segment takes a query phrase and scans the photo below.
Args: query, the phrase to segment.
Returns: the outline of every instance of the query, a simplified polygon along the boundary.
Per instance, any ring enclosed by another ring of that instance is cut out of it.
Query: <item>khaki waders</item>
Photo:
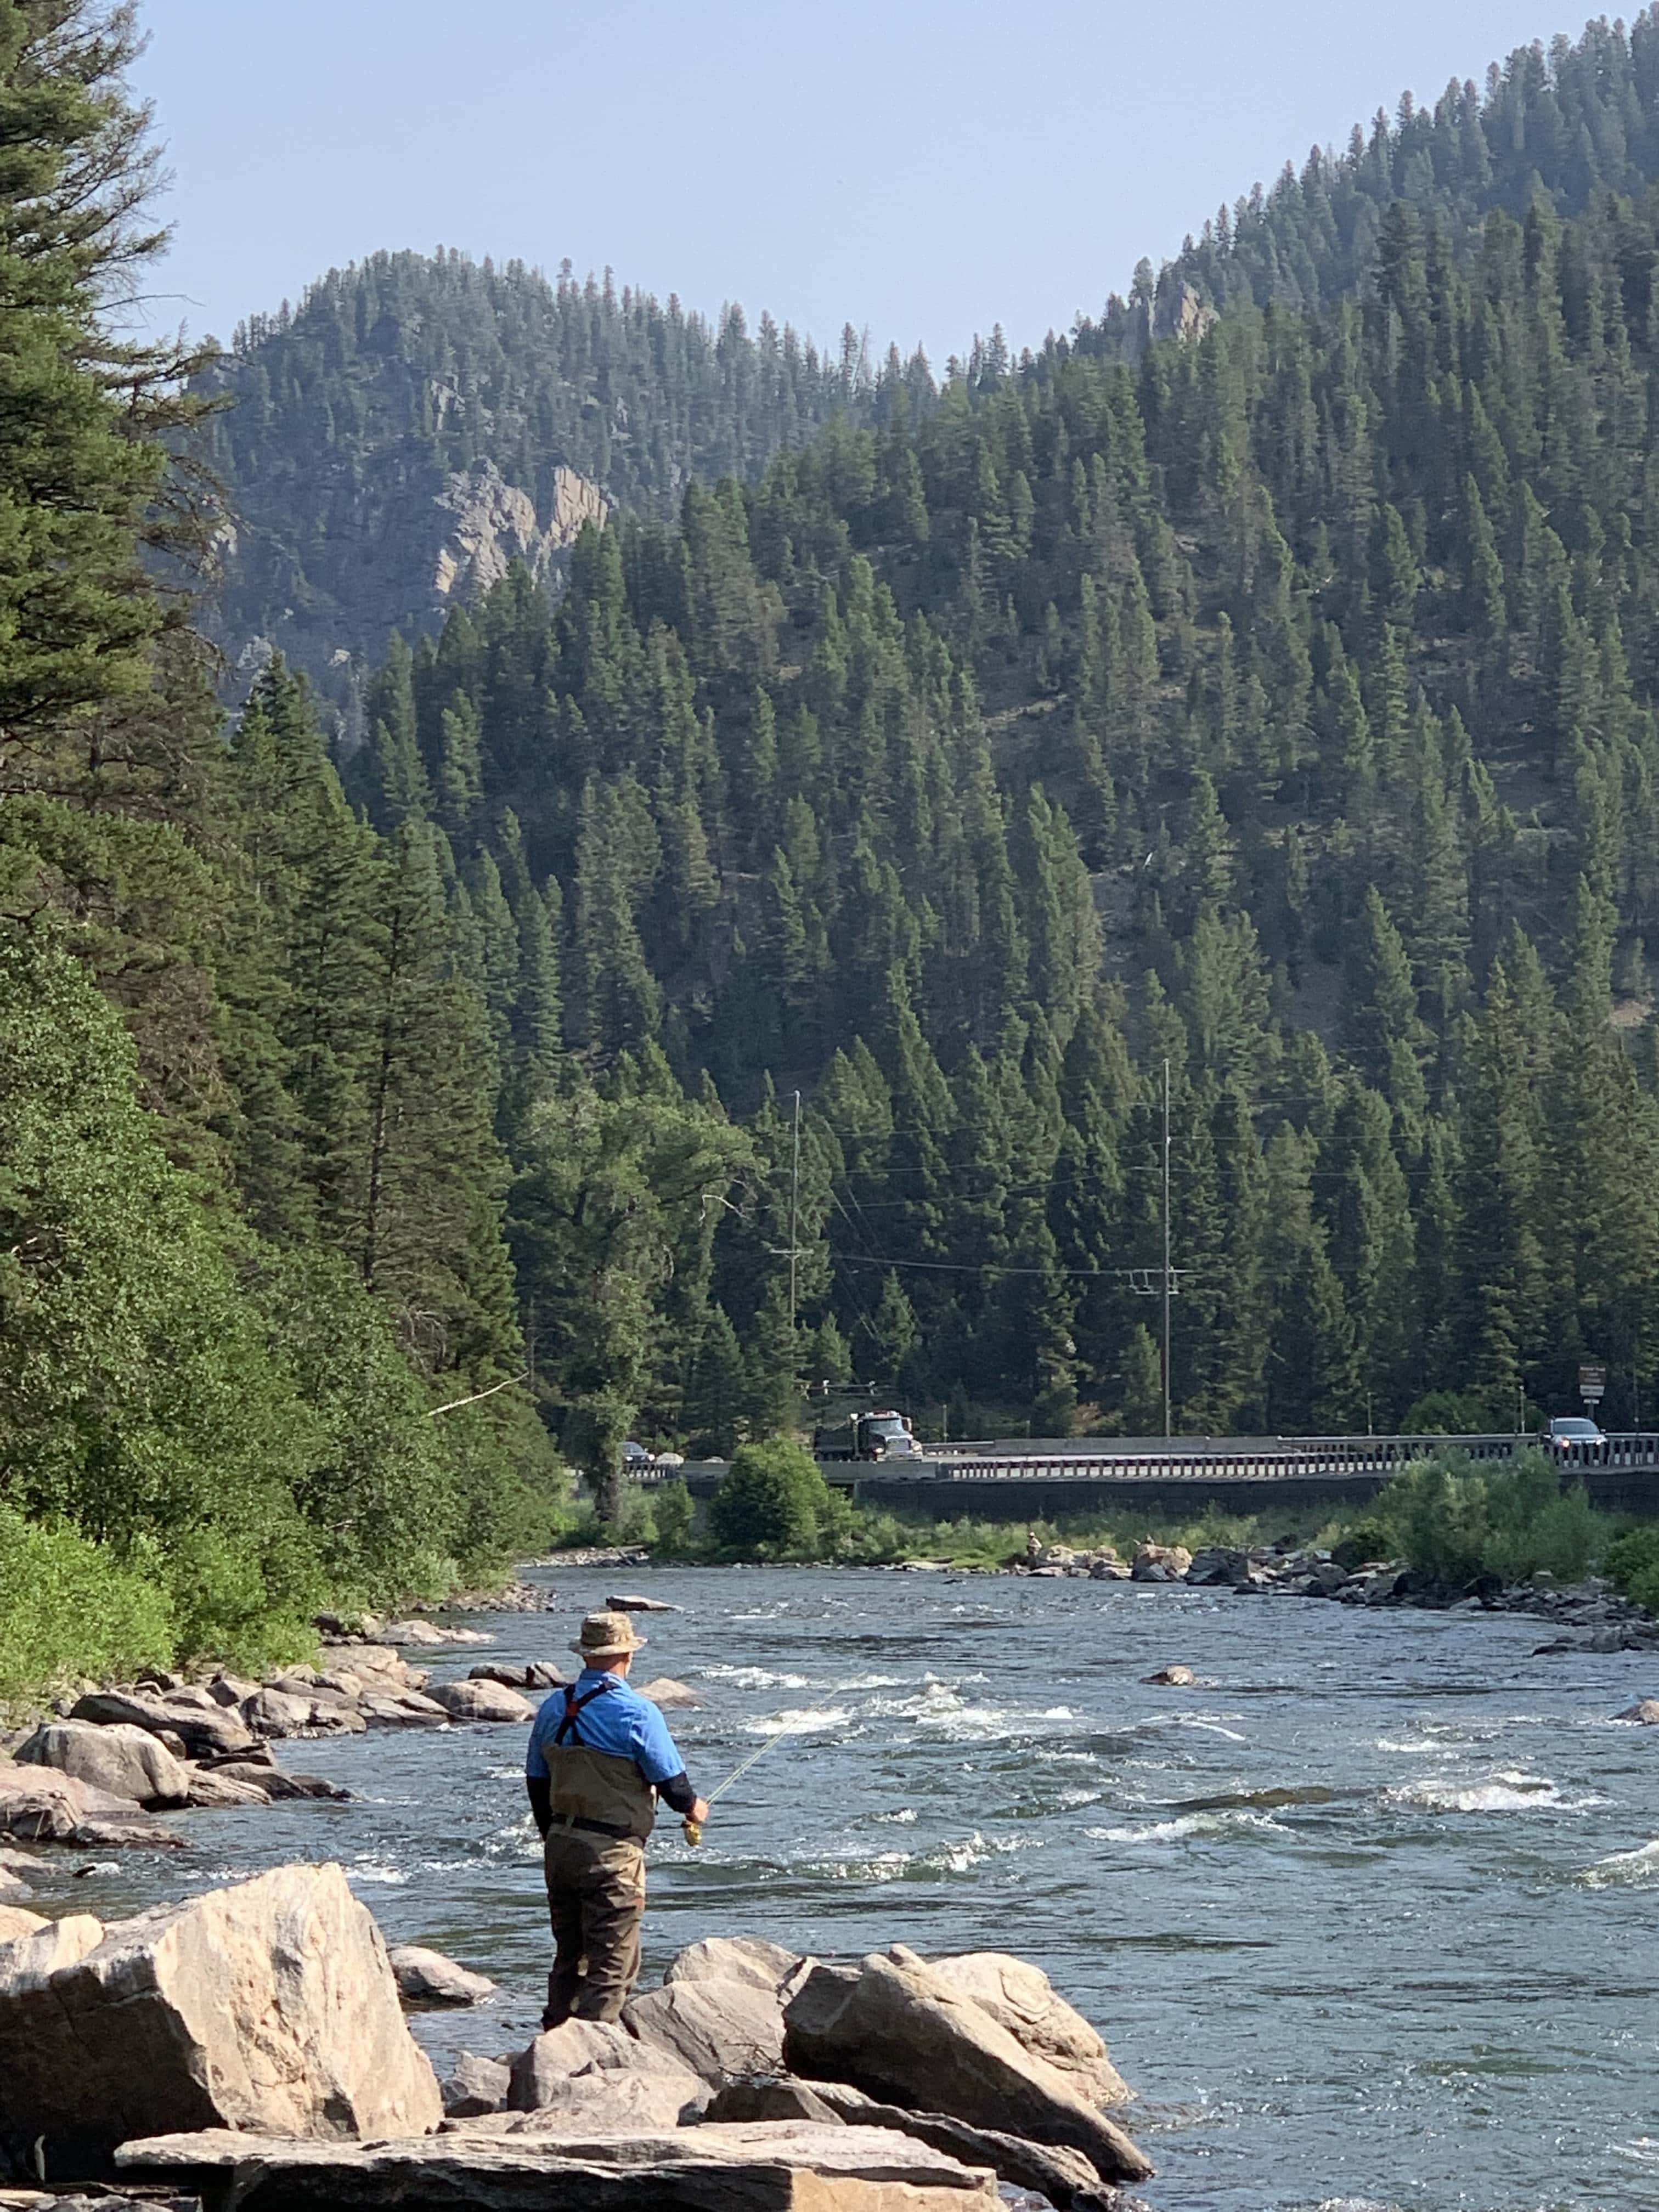
[[[654,1821],[655,1794],[633,1760],[568,1742],[548,1747],[552,1820],[544,1841],[544,1868],[556,1952],[543,2025],[550,2028],[572,2017],[604,2021],[617,2020],[641,1969],[641,1926],[646,1899],[644,1844]]]

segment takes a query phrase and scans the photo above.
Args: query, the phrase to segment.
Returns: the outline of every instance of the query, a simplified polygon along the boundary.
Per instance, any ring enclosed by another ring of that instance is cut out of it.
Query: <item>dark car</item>
[[[1606,1458],[1606,1436],[1595,1421],[1584,1417],[1557,1417],[1551,1419],[1545,1441],[1547,1448],[1561,1463],[1595,1464]]]

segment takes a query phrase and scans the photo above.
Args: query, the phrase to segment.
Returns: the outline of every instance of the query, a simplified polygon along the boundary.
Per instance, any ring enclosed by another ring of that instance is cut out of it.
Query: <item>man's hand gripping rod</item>
[[[788,1731],[780,1729],[743,1759],[711,1794],[706,1802],[711,1807],[732,1784]],[[688,1816],[682,1825],[687,1844],[695,1848],[702,1843],[703,1831],[702,1824]]]

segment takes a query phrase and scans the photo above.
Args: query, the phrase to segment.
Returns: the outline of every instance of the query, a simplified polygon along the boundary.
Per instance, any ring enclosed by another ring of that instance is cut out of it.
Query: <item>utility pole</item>
[[[1163,1370],[1164,1434],[1166,1440],[1172,1437],[1171,1407],[1170,1136],[1170,1064],[1167,1057],[1164,1062],[1163,1177]]]
[[[800,1159],[801,1094],[798,1088],[793,1094],[793,1135],[789,1242],[789,1316],[793,1332],[796,1323],[799,1244],[798,1237],[799,1191]]]

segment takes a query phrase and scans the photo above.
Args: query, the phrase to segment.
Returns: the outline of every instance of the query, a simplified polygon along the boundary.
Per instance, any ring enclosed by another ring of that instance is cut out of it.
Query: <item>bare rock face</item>
[[[750,1936],[705,1939],[684,1948],[670,1963],[664,1973],[664,1985],[702,1981],[733,1981],[748,1984],[776,1996],[793,1975],[805,1963],[800,1956],[764,1939]]]
[[[496,1984],[485,1976],[468,1971],[439,1953],[417,1946],[402,1946],[390,1951],[389,1958],[400,1996],[406,2006],[412,2008],[437,2008],[472,2005],[495,1993]]]
[[[125,2143],[116,2156],[122,2176],[222,2200],[234,2174],[237,2204],[247,2212],[354,2212],[368,2206],[465,2204],[469,2212],[1000,2212],[994,2177],[892,2130],[784,2123],[714,2125],[651,2133],[571,2135],[549,2143],[539,2136],[460,2131],[423,2141],[329,2145],[217,2130]]]
[[[408,2034],[380,1932],[337,1867],[293,1866],[105,1928],[91,1918],[66,1919],[0,1952],[0,2080],[8,2122],[34,2135],[116,2141],[181,2124],[268,2130],[290,2137],[420,2135],[439,2125],[442,2108],[432,2067]]]
[[[587,521],[603,527],[610,508],[599,488],[568,467],[555,471],[549,525],[541,526],[534,501],[526,491],[506,482],[494,462],[486,459],[450,477],[436,504],[439,526],[444,532],[434,562],[430,590],[439,605],[477,599],[503,580],[514,561],[523,562],[539,582],[545,580],[560,554],[568,550]]]
[[[1103,2039],[1086,2019],[1059,1995],[1042,1970],[1010,1954],[989,1952],[946,1956],[927,1962],[933,1974],[958,1994],[970,1998],[1015,2038],[1024,2049],[1070,2078],[1073,2086],[1087,2101],[1102,2107],[1132,2102],[1134,2094],[1112,2065]],[[902,1947],[896,1947],[889,1955],[900,1964],[923,1963]]]
[[[0,1834],[19,1840],[105,1848],[182,1846],[184,1838],[146,1819],[136,1801],[111,1794],[50,1767],[0,1764]]]
[[[872,1954],[854,1969],[815,1966],[790,2001],[786,2010],[786,2050],[789,2070],[815,2080],[848,2082],[878,2099],[919,2112],[941,2113],[975,2126],[1080,2150],[1107,2182],[1148,2178],[1151,2166],[1125,2133],[1082,2098],[1068,2076],[1030,2052],[988,2011],[911,1954],[903,1963]]]
[[[534,1719],[536,1708],[520,1694],[489,1680],[470,1680],[432,1686],[427,1694],[452,1720],[483,1723],[527,1725]]]
[[[623,2022],[630,2034],[666,2053],[712,2085],[720,2086],[729,2075],[778,2071],[783,2063],[784,2014],[778,1996],[750,1981],[711,1979],[678,1982],[631,1998],[623,2010]]]
[[[151,1808],[183,1805],[190,1797],[191,1784],[188,1771],[151,1733],[128,1723],[99,1726],[85,1721],[64,1720],[43,1724],[20,1746],[15,1755],[18,1764],[50,1767],[107,1793]]]

